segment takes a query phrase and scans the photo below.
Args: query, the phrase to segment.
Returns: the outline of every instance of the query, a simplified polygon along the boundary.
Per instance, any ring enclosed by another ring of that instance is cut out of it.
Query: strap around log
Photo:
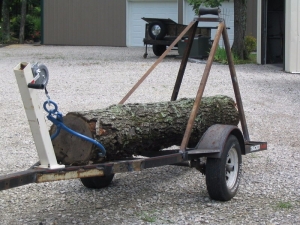
[[[207,15],[209,14],[219,16],[219,13],[222,11],[217,7],[215,8],[199,8],[199,16]]]

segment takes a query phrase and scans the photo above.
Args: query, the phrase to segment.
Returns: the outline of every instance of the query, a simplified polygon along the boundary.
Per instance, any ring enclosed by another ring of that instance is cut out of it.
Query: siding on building
[[[64,45],[86,45],[119,46],[126,46],[126,1],[114,0],[53,0],[43,0],[42,4],[43,6],[43,44]]]
[[[43,20],[43,38],[42,43],[48,45],[80,45],[103,46],[126,46],[126,27],[130,24],[126,24],[128,21],[126,16],[127,6],[127,0],[52,0],[42,0]],[[247,26],[246,35],[251,35],[256,37],[256,32],[257,0],[248,1],[247,16]],[[184,10],[184,0],[178,0],[178,22],[183,24]],[[155,4],[155,1],[151,1]]]

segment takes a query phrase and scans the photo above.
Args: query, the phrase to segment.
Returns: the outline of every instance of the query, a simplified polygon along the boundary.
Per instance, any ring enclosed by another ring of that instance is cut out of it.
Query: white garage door
[[[227,30],[231,46],[233,44],[234,34],[234,5],[233,0],[228,1],[230,2],[225,1],[223,2],[221,8],[220,6],[221,12],[221,16],[224,20],[225,18],[226,27],[230,29]],[[195,16],[195,14],[190,5],[185,0],[184,9],[184,24],[189,24]],[[199,22],[199,26],[202,27],[213,27],[218,26],[218,23],[203,22]],[[216,29],[212,29],[211,39],[212,38],[213,39],[216,33]],[[219,45],[223,46],[222,36]],[[214,17],[212,16],[206,15],[208,16],[206,17]]]
[[[127,19],[126,40],[127,46],[143,46],[143,39],[145,36],[145,26],[146,22],[140,18],[142,17],[151,18],[169,18],[178,23],[178,11],[177,0],[161,1],[154,1],[148,0],[150,1],[128,1],[127,9]]]

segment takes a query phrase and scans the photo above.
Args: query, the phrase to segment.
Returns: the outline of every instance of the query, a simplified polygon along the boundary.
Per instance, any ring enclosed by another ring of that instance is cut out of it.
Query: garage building
[[[169,18],[178,23],[187,24],[196,16],[186,0],[165,0],[161,1],[155,0],[42,0],[43,26],[42,36],[43,38],[42,43],[46,45],[83,45],[106,46],[143,46],[143,39],[145,36],[145,21],[141,19],[142,17],[151,18]],[[226,25],[230,28],[228,31],[230,41],[232,45],[234,29],[233,24],[234,20],[233,5],[233,0],[224,2],[221,8],[222,12],[222,16],[226,21]],[[199,23],[199,26],[217,26],[217,24]],[[256,34],[256,22],[253,31],[247,32],[254,35]],[[212,30],[212,36],[214,36],[214,30]]]
[[[300,0],[258,0],[257,9],[258,20],[257,21],[257,62],[260,64],[277,64],[282,67],[285,71],[293,73],[300,73],[300,42],[299,31],[300,19],[299,15],[300,9]]]

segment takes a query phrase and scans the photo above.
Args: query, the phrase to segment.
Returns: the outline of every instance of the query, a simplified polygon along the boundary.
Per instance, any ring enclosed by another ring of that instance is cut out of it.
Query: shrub
[[[219,62],[223,64],[227,64],[228,63],[226,51],[224,47],[222,47],[218,46],[215,53],[214,60],[217,62]]]
[[[34,25],[34,31],[41,31],[41,18],[39,17],[34,17],[33,16],[32,21]]]
[[[245,39],[245,49],[248,55],[252,52],[256,51],[257,45],[257,43],[256,38],[255,38],[252,36],[246,36]]]
[[[199,8],[201,5],[207,7],[217,7],[221,6],[221,5],[224,0],[187,0],[188,4],[192,6],[193,10],[194,11],[196,15],[198,15],[199,9]]]
[[[39,7],[34,7],[30,13],[30,15],[32,15],[34,17],[41,17],[41,8]]]
[[[218,49],[217,47],[216,52],[214,57],[214,61],[224,64],[228,64],[227,56],[225,48],[223,47],[218,46]],[[256,59],[257,58],[253,58],[253,57],[249,52],[249,59],[243,60],[239,59],[239,57],[235,54],[232,52],[231,52],[234,65],[235,64],[240,64],[251,63],[255,63]]]
[[[41,28],[41,18],[36,16],[26,15],[26,20],[25,24],[24,37],[26,39],[32,39],[32,38],[37,36],[37,34],[40,34]],[[15,17],[11,20],[11,25],[12,37],[17,38],[19,38],[20,26],[21,17],[19,16]]]
[[[30,15],[26,15],[26,20],[25,24],[24,37],[26,39],[31,39],[31,37],[35,30],[34,17],[33,17]],[[11,20],[11,25],[12,37],[17,38],[19,38],[20,26],[21,17],[19,16],[15,17]]]

